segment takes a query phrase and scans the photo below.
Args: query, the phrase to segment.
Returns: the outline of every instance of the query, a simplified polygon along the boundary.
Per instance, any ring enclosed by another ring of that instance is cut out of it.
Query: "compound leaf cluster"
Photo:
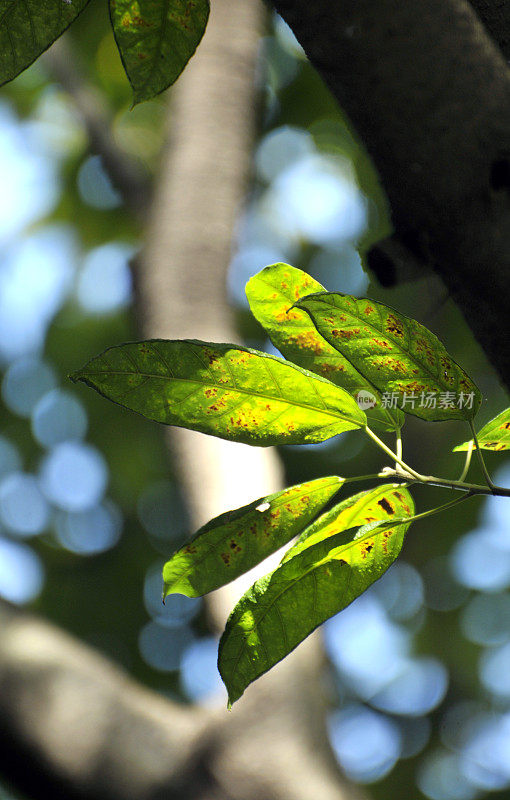
[[[406,412],[431,421],[460,419],[471,422],[482,400],[478,389],[437,338],[421,324],[380,303],[327,291],[307,274],[286,264],[273,264],[252,277],[246,289],[252,311],[284,358],[231,344],[219,344],[189,340],[151,340],[115,346],[96,357],[72,376],[115,402],[160,423],[190,428],[218,437],[259,446],[317,443],[352,429],[363,429],[389,453],[393,452],[369,429],[369,423],[399,436]],[[295,538],[274,571],[256,581],[232,611],[220,643],[218,665],[232,704],[241,696],[248,685],[282,659],[320,624],[343,609],[382,575],[399,555],[415,510],[405,477],[398,483],[386,483],[333,503],[346,479],[334,475],[294,486],[222,515],[203,526],[163,567],[164,596],[177,592],[195,598],[233,581]],[[481,447],[503,450],[510,445],[509,408],[479,431]],[[405,399],[440,395],[451,400],[436,406],[408,406]],[[375,402],[364,411],[359,401],[360,393],[369,393]],[[397,402],[385,406],[382,398],[390,392]],[[469,442],[455,449],[472,449]]]

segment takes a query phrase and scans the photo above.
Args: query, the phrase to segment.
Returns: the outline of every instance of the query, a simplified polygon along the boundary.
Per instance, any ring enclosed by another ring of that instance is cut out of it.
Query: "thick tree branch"
[[[0,601],[0,767],[3,778],[36,800],[59,796],[72,800],[234,800],[309,800],[310,796],[328,800],[340,800],[344,796],[337,786],[335,765],[319,757],[323,745],[320,721],[322,706],[316,672],[322,667],[313,654],[316,650],[305,645],[292,666],[281,665],[276,682],[248,700],[246,712],[200,709],[178,705],[136,683],[100,654],[55,627]],[[280,715],[273,715],[274,689],[280,691]],[[362,796],[351,792],[349,800]],[[295,696],[302,698],[297,706]]]
[[[471,328],[506,384],[510,387],[510,354],[508,327],[510,256],[510,74],[506,62],[466,0],[408,0],[403,4],[390,0],[340,0],[335,5],[321,0],[310,4],[304,0],[275,0],[274,5],[293,29],[309,57],[351,119],[372,156],[390,200],[397,235],[404,239],[417,230],[421,244],[463,311]]]

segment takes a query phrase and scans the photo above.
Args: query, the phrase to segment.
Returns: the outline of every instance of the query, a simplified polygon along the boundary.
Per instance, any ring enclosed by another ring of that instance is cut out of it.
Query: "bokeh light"
[[[26,357],[13,362],[6,372],[2,384],[2,398],[9,409],[20,416],[29,417],[39,400],[57,384],[53,369],[46,363],[35,357]]]
[[[131,299],[132,283],[130,269],[128,263],[134,252],[133,248],[125,244],[113,242],[91,250],[85,258],[79,277],[77,287],[77,297],[83,309],[89,313],[97,314],[112,313],[128,305]]]
[[[79,192],[84,202],[94,208],[101,210],[110,210],[116,208],[121,205],[121,197],[119,193],[113,186],[109,178],[102,165],[101,158],[96,155],[91,155],[83,162],[78,173],[77,183]]]
[[[56,514],[55,528],[58,540],[63,547],[74,553],[82,555],[94,555],[107,551],[116,545],[120,537],[122,529],[122,516],[119,510],[112,502],[109,501],[80,512],[61,511]]]
[[[88,510],[101,501],[105,490],[108,478],[108,472],[104,458],[97,449],[85,443],[69,441],[58,444],[45,458],[41,467],[41,487],[47,498],[57,506],[65,510],[77,512]]]
[[[184,652],[181,663],[181,684],[186,695],[192,702],[210,705],[224,705],[226,701],[226,692],[218,671],[217,664],[218,638],[209,636],[194,641]]]
[[[44,576],[41,560],[29,545],[0,538],[0,596],[11,603],[20,604],[28,603],[38,596],[42,588]]]
[[[11,245],[7,251],[0,266],[0,359],[7,361],[40,351],[43,345],[48,326],[67,296],[71,286],[76,255],[74,235],[69,227],[57,225],[48,225]]]
[[[179,669],[183,655],[187,647],[192,643],[194,636],[189,627],[183,626],[170,628],[155,622],[149,622],[142,628],[139,638],[139,647],[143,658],[151,667],[162,672],[171,672]]]
[[[28,537],[41,533],[48,526],[50,511],[49,506],[40,488],[38,479],[32,475],[20,472],[14,472],[5,477],[0,484],[0,518],[4,526],[11,532],[22,537]]]
[[[359,783],[371,783],[379,780],[391,771],[400,756],[401,750],[401,733],[398,725],[387,717],[362,706],[352,705],[334,713],[330,717],[328,723],[330,739],[335,755],[348,778]]]
[[[36,136],[32,134],[29,127],[19,122],[6,101],[0,101],[0,171],[3,176],[9,176],[9,191],[3,191],[0,195],[0,243],[4,243],[20,232],[26,225],[50,211],[57,198],[57,184],[54,166],[50,160],[44,157],[43,149]]]
[[[85,436],[87,429],[87,415],[82,403],[72,393],[59,389],[55,389],[44,394],[38,401],[33,409],[32,416],[32,431],[39,444],[49,448],[68,440],[81,439]]]

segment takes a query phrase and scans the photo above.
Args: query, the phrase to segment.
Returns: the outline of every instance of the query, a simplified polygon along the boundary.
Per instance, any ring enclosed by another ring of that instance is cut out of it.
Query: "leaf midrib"
[[[314,563],[305,571],[296,578],[279,593],[264,610],[259,618],[255,620],[252,628],[244,633],[250,634],[255,631],[276,602],[288,591],[294,587],[299,581],[329,561],[339,560],[341,555],[366,539],[377,536],[377,528],[368,532],[363,536],[357,539],[353,538],[350,542],[337,548],[338,552],[334,557],[331,552],[335,552],[336,548],[319,561]],[[246,638],[243,634],[242,645],[234,665],[233,671],[235,671],[239,663],[247,648]],[[408,524],[405,522],[396,523],[395,527]],[[343,533],[349,529],[346,527],[343,531],[339,531],[338,534]],[[351,570],[354,569],[350,563],[346,564]],[[292,559],[285,563],[289,564]],[[382,519],[381,523],[386,523]]]
[[[345,416],[341,416],[341,412],[335,412],[309,404],[301,403],[297,401],[258,392],[254,390],[249,390],[237,387],[232,387],[224,383],[207,382],[196,379],[166,376],[138,371],[108,370],[98,370],[91,373],[79,372],[80,377],[103,375],[138,375],[142,377],[165,380],[166,381],[178,381],[184,383],[197,384],[203,386],[210,386],[224,389],[226,391],[235,392],[246,395],[250,397],[258,397],[276,402],[283,403],[290,406],[313,410],[313,411],[327,415],[340,420],[345,419],[356,423],[359,427],[363,427],[364,423],[349,415],[345,412]],[[327,382],[336,390],[345,391],[338,387],[334,384]]]
[[[414,355],[409,352],[402,349],[399,345],[398,341],[388,336],[384,330],[376,328],[366,317],[363,317],[354,312],[350,309],[342,309],[341,308],[341,313],[345,313],[358,322],[362,323],[379,335],[383,336],[390,341],[391,341],[395,348],[394,353],[405,356],[411,359],[422,369],[425,374],[446,391],[451,391],[451,387],[441,382],[441,381],[438,375],[434,375],[427,366]],[[455,387],[458,391],[459,381],[459,376],[458,372],[461,372],[469,381],[473,386],[476,390],[476,388],[472,382],[459,365],[447,352],[439,339],[435,337],[449,359],[456,367],[455,374]],[[314,302],[330,308],[338,312],[340,309],[333,305],[322,300],[314,299]],[[371,303],[377,307],[379,319],[381,320],[379,304],[375,301],[367,299],[365,300]],[[410,319],[399,312],[395,312],[399,318]],[[406,322],[406,332],[408,339],[410,334]],[[428,335],[436,336],[425,328],[424,329]],[[349,296],[338,293],[338,296],[343,298]],[[352,299],[356,302],[357,298]],[[363,337],[367,339],[371,337]],[[413,379],[417,379],[415,375]],[[399,379],[397,375],[396,380]]]

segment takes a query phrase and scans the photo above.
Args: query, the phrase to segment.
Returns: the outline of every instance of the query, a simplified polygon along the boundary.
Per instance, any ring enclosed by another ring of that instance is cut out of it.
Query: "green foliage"
[[[304,312],[293,307],[296,301],[310,294],[325,291],[321,284],[301,270],[282,263],[278,263],[267,267],[248,281],[246,292],[252,313],[267,332],[272,342],[280,351],[284,357],[346,389],[353,395],[362,390],[370,391],[378,401],[375,406],[366,410],[368,422],[387,431],[399,430],[404,422],[404,414],[398,409],[385,409],[380,402],[380,396],[374,384],[358,371],[352,363],[322,337]]]
[[[308,313],[320,334],[343,355],[382,392],[398,395],[401,402],[412,395],[419,398],[422,393],[436,397],[435,406],[406,403],[403,410],[430,421],[454,419],[471,419],[479,408],[481,396],[476,386],[449,354],[436,336],[418,322],[380,303],[337,293],[324,292],[298,300],[295,305]],[[441,406],[441,396],[445,398]]]
[[[404,487],[395,487],[386,483],[370,491],[363,491],[346,499],[324,514],[300,536],[295,545],[287,551],[282,560],[286,561],[301,551],[346,529],[364,525],[378,521],[387,521],[392,519],[410,516],[414,513],[414,503],[409,491]]]
[[[86,6],[90,0],[73,0],[69,3],[64,0],[10,0],[1,0],[0,5],[0,86],[14,78],[24,70],[50,46],[68,27]]]
[[[174,83],[195,51],[205,31],[209,14],[209,0],[110,0],[110,16],[114,34],[124,68],[133,90],[134,104],[154,97]],[[0,0],[0,85],[13,79],[23,71],[63,33],[86,6],[90,0],[7,0]]]
[[[318,626],[343,609],[361,594],[388,569],[400,552],[408,523],[379,531],[375,528],[366,532],[359,526],[343,527],[341,513],[336,525],[330,521],[339,510],[335,509],[325,516],[322,530],[325,538],[320,538],[321,524],[320,519],[314,527],[312,543],[306,547],[296,548],[295,553],[272,573],[258,580],[241,599],[230,616],[219,646],[218,668],[228,691],[229,705],[237,700],[249,684],[281,660]],[[392,487],[384,487],[382,498],[389,491]],[[413,501],[406,492],[411,507]]]
[[[151,340],[111,347],[72,376],[74,380],[83,381],[108,398],[157,422],[189,428],[230,440],[261,446],[320,442],[342,432],[363,426],[366,421],[365,415],[346,391],[289,363],[263,353],[229,344],[213,344],[190,340],[165,341]]]
[[[174,83],[195,51],[205,30],[209,14],[209,0],[203,0],[125,0],[110,0],[110,13],[115,37],[122,61],[133,90],[135,103],[152,98]]]
[[[208,523],[166,563],[163,570],[164,596],[176,592],[191,597],[201,596],[230,582],[250,569],[304,530],[312,519],[339,490],[343,482],[342,478],[328,477],[298,485],[255,501],[247,506],[221,515]]]
[[[495,451],[503,451],[510,448],[510,408],[507,408],[498,415],[483,426],[477,436],[479,447],[483,449]],[[467,451],[472,447],[472,440],[460,445],[454,448],[454,452]]]
[[[374,475],[347,479],[330,477],[295,486],[213,519],[171,557],[164,567],[164,595],[177,592],[193,597],[212,591],[242,574],[298,535],[275,571],[257,581],[233,609],[219,646],[219,669],[228,690],[230,705],[242,695],[247,686],[288,654],[320,624],[352,602],[386,571],[399,553],[410,522],[457,505],[476,494],[510,495],[510,490],[494,486],[478,452],[488,485],[465,483],[472,447],[459,481],[422,475],[403,461],[400,434],[402,408],[385,409],[381,393],[393,392],[405,411],[432,421],[463,418],[471,422],[481,400],[477,387],[448,354],[437,338],[422,325],[375,301],[315,291],[322,286],[301,271],[281,263],[266,268],[248,282],[247,293],[254,314],[289,361],[230,344],[213,344],[190,340],[137,342],[110,348],[72,376],[117,403],[158,422],[186,427],[216,436],[259,446],[319,442],[350,429],[362,429],[395,463]],[[457,490],[455,500],[415,515],[413,500],[406,485],[411,481]],[[372,431],[355,398],[360,390],[370,391],[376,404],[369,419],[398,434],[395,452]],[[349,497],[314,519],[344,483],[369,478],[386,480],[384,484]],[[508,446],[509,409],[479,432],[485,447]],[[404,393],[452,397],[452,403],[435,408],[407,406]],[[465,407],[458,400],[471,394],[471,404]]]

